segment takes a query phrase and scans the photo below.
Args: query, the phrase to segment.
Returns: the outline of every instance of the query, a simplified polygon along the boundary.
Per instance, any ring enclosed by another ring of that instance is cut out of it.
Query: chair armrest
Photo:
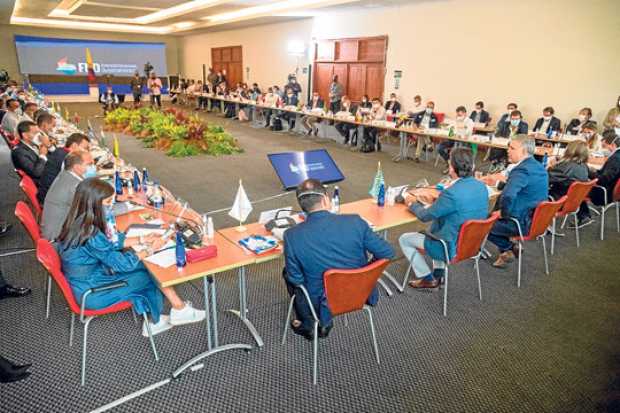
[[[426,231],[422,231],[423,234],[431,239],[439,242],[442,244],[444,251],[445,262],[448,263],[450,262],[449,254],[448,249],[447,242],[444,240],[431,233]]]
[[[87,297],[91,294],[110,290],[126,286],[128,282],[124,281],[118,281],[98,287],[92,288],[87,290],[82,296],[80,308],[80,319],[83,323],[84,319],[84,314]]]
[[[319,319],[314,308],[308,292],[306,288],[301,284],[297,285],[295,285],[295,287],[302,291],[306,299],[310,309],[313,317],[316,322],[319,322]]]

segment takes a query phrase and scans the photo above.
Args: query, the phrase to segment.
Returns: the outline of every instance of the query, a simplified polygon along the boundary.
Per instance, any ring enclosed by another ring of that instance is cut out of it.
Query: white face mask
[[[396,97],[392,97],[391,100],[392,102],[396,102],[397,98],[396,100]]]
[[[543,116],[543,119],[546,121],[550,121],[552,117],[550,116]]]
[[[377,103],[373,103],[373,108],[375,109],[377,109],[381,106]]]
[[[586,119],[586,115],[579,115],[579,121],[583,123],[584,122],[585,122],[587,118]]]
[[[430,114],[434,111],[433,110],[432,108],[426,108],[426,111],[425,109],[426,114]]]
[[[456,115],[456,120],[459,121],[463,121],[465,118],[466,117],[462,115],[458,115],[457,117]]]

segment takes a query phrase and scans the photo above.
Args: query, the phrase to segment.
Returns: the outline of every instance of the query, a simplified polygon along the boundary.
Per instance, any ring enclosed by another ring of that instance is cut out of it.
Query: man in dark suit
[[[304,116],[302,119],[302,124],[306,130],[306,134],[310,135],[314,132],[314,136],[318,135],[318,127],[314,126],[317,122],[321,122],[319,118],[312,116]],[[312,98],[308,105],[306,105],[306,109],[310,111],[319,109],[324,110],[325,105],[323,100],[317,91],[314,91],[312,97]]]
[[[416,126],[425,129],[434,128],[438,128],[438,120],[434,112],[434,102],[430,101],[426,103],[427,105],[425,110],[414,114],[412,119]],[[422,152],[423,147],[425,144],[430,145],[430,140],[428,136],[422,135],[417,135],[417,143],[415,157],[414,161],[418,163]]]
[[[292,89],[287,88],[285,94],[283,98],[283,107],[292,106],[297,107],[299,100],[297,96]],[[295,127],[296,113],[286,112],[281,112],[279,117],[288,121],[289,127],[288,131],[292,131]]]
[[[481,123],[487,125],[490,121],[490,116],[488,112],[484,108],[484,102],[480,101],[475,103],[475,110],[471,112],[470,117],[474,123]]]
[[[513,110],[510,114],[508,121],[503,120],[498,123],[498,128],[496,132],[496,136],[506,138],[510,138],[519,134],[528,134],[528,124],[522,120],[522,113],[518,110]],[[507,152],[505,149],[495,148],[491,148],[489,156],[489,160],[492,164],[491,171],[496,170],[501,170],[505,165],[507,158]]]
[[[352,123],[344,122],[336,122],[334,126],[336,129],[344,139],[344,144],[347,145],[350,139],[350,131],[354,130],[353,138],[351,140],[351,145],[355,148],[357,145],[357,125]],[[343,96],[341,100],[341,107],[339,112],[334,115],[341,116],[354,116],[357,112],[357,108],[351,101],[347,96]]]
[[[605,198],[605,192],[600,188],[594,187],[588,196],[594,205],[601,206],[613,201],[613,192],[618,179],[620,179],[620,138],[613,129],[603,132],[602,146],[604,150],[609,152],[608,158],[600,170],[597,171],[591,170],[589,175],[590,179],[598,178],[597,185],[606,189],[607,198]],[[582,203],[578,212],[578,224],[580,228],[593,222],[590,216],[590,212],[586,202]]]
[[[398,102],[397,97],[395,93],[391,93],[390,95],[390,99],[385,103],[385,110],[387,111],[391,111],[392,114],[396,114],[400,112],[401,110],[401,104]]]
[[[559,133],[561,125],[560,119],[554,116],[554,111],[553,107],[547,107],[543,109],[543,117],[539,118],[534,125],[533,132],[541,133],[548,136],[554,132]]]
[[[80,133],[74,133],[67,138],[64,148],[55,150],[55,151],[48,154],[48,158],[41,178],[39,183],[37,197],[41,205],[44,205],[44,200],[49,189],[56,178],[63,168],[63,164],[67,155],[77,151],[89,151],[89,147],[90,142],[88,137]]]
[[[38,132],[38,127],[34,122],[28,121],[21,121],[17,127],[17,131],[20,141],[13,150],[11,154],[11,158],[15,169],[19,169],[25,172],[34,182],[38,187],[39,181],[43,173],[47,159],[48,148],[44,145],[37,147],[33,141]]]
[[[283,274],[289,294],[295,294],[298,285],[302,285],[307,289],[314,308],[320,319],[319,337],[326,337],[332,326],[332,317],[325,294],[323,275],[327,269],[354,269],[364,267],[368,262],[367,254],[371,253],[375,259],[392,258],[394,254],[392,247],[384,240],[375,234],[366,222],[359,215],[337,215],[330,212],[331,200],[325,187],[318,180],[308,179],[299,185],[296,195],[301,208],[307,215],[304,222],[287,230],[284,234],[285,269]],[[297,294],[295,299],[297,318],[292,325],[294,332],[312,340],[313,321],[308,304],[302,294]],[[376,288],[367,300],[370,305],[377,304],[378,294]]]
[[[500,252],[499,258],[492,265],[498,268],[504,268],[515,259],[513,242],[509,238],[519,235],[517,225],[509,218],[517,218],[523,234],[527,234],[529,230],[533,211],[540,202],[547,200],[548,196],[548,175],[541,163],[534,159],[535,141],[526,134],[519,134],[512,137],[508,149],[508,160],[514,166],[505,179],[505,185],[499,198],[497,204],[501,212],[501,217],[494,225],[489,235],[488,240],[497,246]],[[495,182],[486,181],[490,184]]]
[[[445,276],[445,264],[456,255],[456,247],[459,231],[465,221],[475,219],[486,219],[488,215],[488,191],[484,184],[473,177],[474,163],[473,154],[469,148],[456,148],[451,151],[449,161],[449,175],[454,181],[450,186],[441,192],[424,190],[404,194],[404,200],[410,211],[423,222],[432,221],[430,233],[447,242],[449,257],[445,257],[445,252],[441,243],[421,233],[416,232],[403,234],[399,239],[399,243],[405,256],[411,263],[416,278],[408,284],[413,288],[437,288],[440,280]],[[424,249],[433,261],[433,271],[431,271],[419,249]],[[433,203],[429,206],[424,205]]]

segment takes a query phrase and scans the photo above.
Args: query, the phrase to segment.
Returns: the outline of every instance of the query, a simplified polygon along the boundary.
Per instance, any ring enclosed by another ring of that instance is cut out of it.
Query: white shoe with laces
[[[170,324],[174,326],[182,325],[187,324],[199,322],[206,318],[206,312],[202,310],[195,309],[189,301],[185,301],[185,305],[182,309],[178,310],[172,308],[170,314]]]
[[[161,315],[159,322],[155,324],[151,322],[149,322],[150,327],[152,335],[154,336],[170,329],[174,326],[170,324],[170,317],[167,315]],[[143,322],[142,333],[143,337],[148,337],[148,333],[146,325],[146,322]]]

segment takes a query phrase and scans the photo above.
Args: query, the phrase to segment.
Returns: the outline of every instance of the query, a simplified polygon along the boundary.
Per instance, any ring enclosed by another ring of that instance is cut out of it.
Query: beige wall
[[[107,40],[147,42],[164,42],[166,45],[167,65],[168,71],[171,74],[178,72],[178,38],[171,36],[161,36],[111,33],[107,32],[92,32],[68,30],[61,30],[22,26],[8,25],[0,25],[0,45],[3,45],[2,53],[0,53],[0,68],[6,69],[12,78],[17,78],[19,74],[19,70],[14,39],[14,35],[27,35],[47,37],[84,39]]]
[[[305,39],[309,44],[312,39],[384,35],[389,37],[385,86],[386,94],[393,90],[393,70],[403,70],[403,76],[398,94],[408,107],[415,93],[436,101],[436,108],[451,115],[457,105],[464,104],[470,111],[475,101],[483,99],[496,119],[508,101],[516,101],[531,124],[545,105],[555,106],[556,114],[563,120],[573,116],[582,106],[591,106],[599,121],[614,103],[620,92],[620,55],[617,50],[620,43],[620,1],[616,0],[420,0],[404,6],[324,14],[313,19],[220,32],[186,36],[180,40],[180,65],[182,73],[197,78],[201,75],[201,63],[209,64],[211,46],[243,45],[244,65],[251,68],[250,80],[262,85],[283,84],[288,73],[295,68],[296,59],[287,55],[287,44],[290,39]]]

